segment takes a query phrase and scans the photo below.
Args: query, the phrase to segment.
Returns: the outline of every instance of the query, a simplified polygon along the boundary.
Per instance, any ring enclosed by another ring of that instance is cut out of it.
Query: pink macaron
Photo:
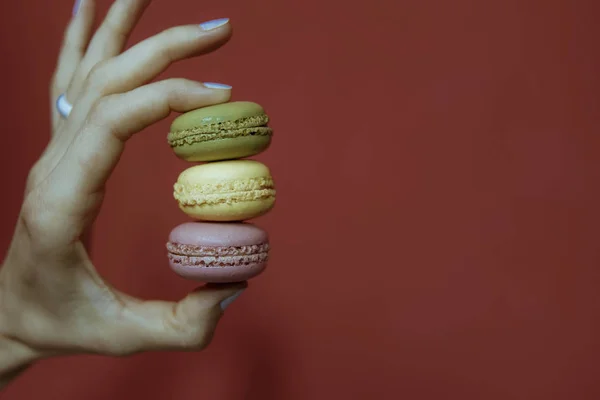
[[[213,283],[237,282],[247,280],[260,274],[266,268],[269,254],[269,245],[268,234],[263,230],[252,224],[243,222],[232,223],[187,222],[178,226],[170,233],[167,245],[169,264],[176,273],[184,278]]]

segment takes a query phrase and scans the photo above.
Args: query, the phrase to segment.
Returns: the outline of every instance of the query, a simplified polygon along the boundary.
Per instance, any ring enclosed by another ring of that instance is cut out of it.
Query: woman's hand
[[[230,25],[225,21],[171,28],[122,52],[126,41],[150,0],[116,0],[98,30],[92,35],[95,7],[94,0],[84,0],[68,27],[51,88],[52,138],[46,150],[30,172],[24,201],[10,249],[0,273],[0,381],[6,381],[27,365],[40,358],[66,354],[90,353],[120,356],[151,350],[200,350],[208,344],[225,305],[244,288],[245,284],[200,288],[178,303],[140,300],[118,291],[100,277],[87,254],[82,238],[98,215],[104,196],[106,182],[120,158],[127,140],[134,134],[169,115],[171,111],[182,112],[230,100],[230,90],[209,88],[201,83],[183,79],[172,79],[149,83],[173,62],[212,51],[227,42],[231,34]],[[74,106],[68,119],[61,118],[55,110],[55,100],[62,92]]]

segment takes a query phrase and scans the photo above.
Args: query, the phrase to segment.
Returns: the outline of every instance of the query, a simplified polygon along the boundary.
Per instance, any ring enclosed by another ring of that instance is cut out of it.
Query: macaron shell
[[[216,124],[227,121],[234,121],[240,119],[263,115],[265,114],[264,108],[254,102],[244,101],[226,103],[205,107],[182,114],[173,121],[171,125],[171,132],[188,129],[195,127]]]
[[[264,230],[253,224],[244,222],[234,223],[189,222],[176,226],[171,232],[169,236],[169,242],[199,246],[211,246],[218,247],[233,246],[235,247],[256,245],[265,243],[269,241],[268,233]]]
[[[231,138],[219,139],[217,134],[215,134],[215,140],[188,144],[174,147],[173,150],[177,157],[189,162],[204,162],[235,159],[249,157],[260,153],[266,150],[270,146],[271,140],[271,136],[242,136]]]
[[[266,269],[267,263],[260,263],[243,266],[215,267],[210,268],[206,267],[186,266],[170,261],[170,265],[173,271],[185,279],[194,280],[210,283],[228,283],[245,281],[255,277],[262,273]]]
[[[185,184],[215,184],[230,180],[237,180],[249,178],[271,177],[269,168],[265,165],[255,160],[230,160],[193,166],[181,172],[178,178],[178,183]]]

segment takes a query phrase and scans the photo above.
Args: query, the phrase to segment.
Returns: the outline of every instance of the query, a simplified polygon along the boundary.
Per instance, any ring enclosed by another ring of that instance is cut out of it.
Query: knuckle
[[[51,237],[52,233],[52,226],[51,222],[52,218],[49,214],[49,210],[44,206],[43,197],[39,190],[32,190],[27,196],[23,204],[20,218],[27,233],[31,239],[40,238]]]
[[[196,83],[188,79],[182,78],[172,78],[171,80],[167,81],[167,87],[168,91],[175,91],[175,92],[188,90],[191,84],[192,85]]]
[[[105,126],[110,119],[113,111],[112,102],[112,96],[105,96],[107,97],[102,97],[95,101],[90,112],[90,118],[92,123],[97,126]]]
[[[21,217],[24,222],[26,222],[28,227],[32,227],[37,224],[38,220],[39,211],[38,202],[35,200],[39,197],[35,191],[32,191],[26,198],[23,204],[21,213]]]
[[[164,82],[163,84],[157,87],[157,91],[161,98],[168,100],[173,97],[177,96],[185,92],[186,85],[184,84],[183,79],[178,78],[174,78]]]
[[[72,75],[68,70],[61,68],[57,68],[52,77],[50,84],[50,89],[52,96],[52,100],[56,102],[56,97],[61,93],[67,90],[72,77]]]
[[[33,166],[29,172],[26,183],[26,192],[28,192],[36,186],[41,181],[42,177],[42,171],[39,162],[38,162],[33,165]]]
[[[210,344],[214,336],[215,328],[219,318],[219,312],[215,308],[211,309],[206,309],[205,313],[197,325],[195,323],[187,332],[187,347],[196,350],[203,350]]]
[[[62,52],[66,52],[75,50],[79,48],[78,43],[76,39],[76,33],[71,29],[67,28],[63,36],[63,40],[61,50]]]
[[[117,40],[124,41],[127,39],[129,31],[126,26],[124,26],[121,22],[110,19],[106,19],[105,23],[103,31],[104,31],[106,35],[110,36],[117,39]],[[123,15],[119,17],[125,20],[126,16]]]
[[[178,27],[174,27],[164,31],[155,37],[155,41],[153,41],[154,49],[158,56],[171,63],[178,59],[178,55],[182,44],[190,42],[198,38],[196,36],[192,36],[189,30]]]
[[[48,256],[64,256],[64,252],[69,250],[68,245],[74,243],[80,235],[79,226],[74,216],[70,215],[68,209],[63,205],[63,201],[54,194],[48,194],[44,183],[43,188],[39,187],[33,189],[26,197],[19,216],[19,226],[23,229],[22,232],[31,245],[30,250],[32,258],[43,259]]]
[[[169,104],[184,104],[190,97],[190,89],[195,87],[196,83],[186,79],[182,78],[174,78],[164,82],[164,83],[160,89],[160,96],[162,100]]]
[[[199,319],[187,320],[183,321],[177,318],[173,318],[166,323],[169,325],[168,329],[177,337],[178,347],[183,349],[192,350],[203,350],[209,345],[213,337],[216,324],[218,317],[216,313],[206,310],[206,314]]]
[[[209,345],[212,340],[213,335],[211,330],[201,327],[202,328],[191,329],[188,334],[184,341],[184,346],[187,348],[197,350],[201,350],[205,349]]]
[[[118,100],[121,95],[117,94],[102,97],[95,102],[90,111],[86,123],[94,127],[101,129],[102,132],[107,134],[124,143],[129,138],[130,134],[120,126],[126,115],[129,115],[127,110],[122,107],[123,102]],[[99,157],[102,153],[98,153]]]
[[[109,77],[107,71],[106,65],[108,64],[104,61],[94,65],[90,70],[85,80],[85,85],[87,89],[94,89],[100,92],[100,93],[104,93],[109,83]]]
[[[173,50],[170,46],[162,46],[158,48],[157,47],[156,52],[159,58],[160,58],[165,61],[163,62],[169,63],[173,63],[176,59]]]

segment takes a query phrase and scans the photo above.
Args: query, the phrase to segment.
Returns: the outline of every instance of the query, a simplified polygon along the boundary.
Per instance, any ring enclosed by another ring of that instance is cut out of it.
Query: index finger
[[[213,89],[197,82],[180,79],[171,79],[150,84],[125,93],[103,98],[92,111],[87,123],[79,135],[75,137],[71,145],[48,179],[44,189],[45,212],[53,212],[54,220],[62,220],[61,229],[56,232],[56,240],[71,240],[75,237],[79,237],[92,222],[99,209],[106,182],[117,164],[124,149],[126,141],[134,134],[168,116],[172,111],[185,112],[205,106],[229,101],[231,91],[226,88]]]

